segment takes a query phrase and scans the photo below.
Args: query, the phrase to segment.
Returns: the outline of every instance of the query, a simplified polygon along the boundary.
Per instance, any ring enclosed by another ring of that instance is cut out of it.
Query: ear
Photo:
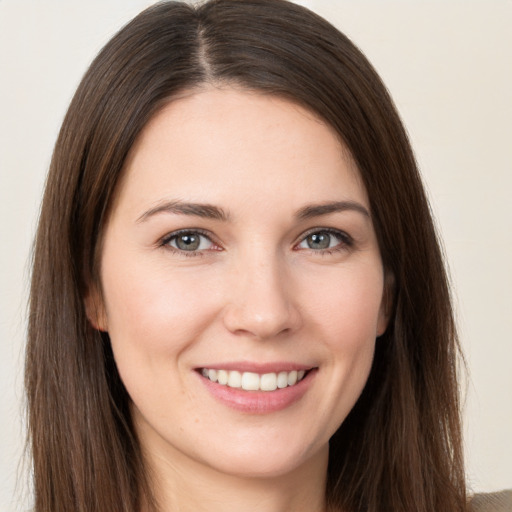
[[[95,285],[90,287],[84,299],[84,304],[87,318],[94,329],[105,332],[108,332],[108,325],[106,312],[102,295]]]
[[[388,326],[393,310],[394,294],[395,282],[394,275],[389,271],[385,271],[383,294],[377,323],[377,337],[383,336]]]

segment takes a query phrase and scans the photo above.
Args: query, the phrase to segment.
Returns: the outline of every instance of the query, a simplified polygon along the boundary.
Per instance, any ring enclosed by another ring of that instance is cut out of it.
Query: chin
[[[273,448],[267,445],[257,447],[253,450],[246,450],[242,453],[237,454],[231,452],[229,456],[219,456],[209,464],[211,468],[217,471],[234,477],[252,479],[273,479],[285,477],[306,470],[323,465],[327,468],[328,450],[328,445],[312,453],[306,453],[304,449],[288,452],[284,450],[282,444]]]

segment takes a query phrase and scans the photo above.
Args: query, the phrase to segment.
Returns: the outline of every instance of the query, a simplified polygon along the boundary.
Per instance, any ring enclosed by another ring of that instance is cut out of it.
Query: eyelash
[[[302,235],[300,241],[296,246],[304,242],[310,236],[316,234],[327,234],[336,237],[341,241],[333,247],[319,250],[315,250],[310,248],[308,249],[316,254],[323,256],[327,256],[342,251],[346,251],[353,247],[354,241],[352,237],[346,233],[346,232],[331,228],[315,228],[310,230]]]
[[[352,237],[346,233],[342,231],[330,228],[315,228],[308,231],[302,235],[298,243],[295,244],[294,248],[306,241],[309,236],[316,234],[327,234],[335,237],[339,239],[340,243],[333,247],[317,250],[311,248],[307,249],[319,255],[324,256],[350,249],[354,245],[354,241]],[[203,256],[207,250],[198,250],[186,251],[170,245],[172,241],[183,235],[198,235],[207,239],[214,245],[216,245],[209,232],[199,229],[184,229],[170,233],[161,239],[159,246],[166,248],[181,256],[188,257],[194,257]],[[220,249],[211,249],[214,250],[222,250]]]
[[[209,240],[213,245],[216,245],[212,238],[211,234],[206,231],[199,229],[184,229],[170,233],[161,239],[159,245],[165,248],[170,250],[175,253],[187,257],[193,257],[204,256],[204,251],[199,250],[190,251],[182,250],[176,247],[173,247],[169,244],[180,236],[187,235],[198,235]]]

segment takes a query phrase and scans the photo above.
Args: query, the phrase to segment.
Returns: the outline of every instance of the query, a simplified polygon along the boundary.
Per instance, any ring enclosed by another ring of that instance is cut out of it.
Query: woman
[[[143,12],[109,42],[91,66],[72,101],[55,148],[43,204],[35,250],[26,376],[34,468],[36,511],[131,511],[220,509],[375,511],[466,511],[456,376],[457,343],[445,273],[429,210],[407,138],[392,103],[375,71],[349,40],[320,18],[298,6],[277,0],[223,1],[196,7],[167,2]]]

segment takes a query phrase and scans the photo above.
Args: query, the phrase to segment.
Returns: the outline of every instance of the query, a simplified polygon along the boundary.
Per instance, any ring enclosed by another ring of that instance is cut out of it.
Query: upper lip
[[[256,362],[241,361],[237,362],[208,363],[195,369],[199,370],[203,368],[218,370],[222,370],[246,372],[251,372],[260,374],[271,373],[276,373],[284,371],[289,372],[294,370],[298,371],[303,370],[307,371],[315,367],[314,365],[303,364],[285,361],[279,362]]]

